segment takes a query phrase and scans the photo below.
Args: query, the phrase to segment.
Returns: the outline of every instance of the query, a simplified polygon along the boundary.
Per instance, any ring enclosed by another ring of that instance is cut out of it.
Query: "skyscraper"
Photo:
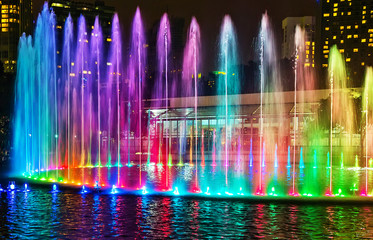
[[[18,41],[19,38],[23,32],[30,34],[32,30],[32,0],[0,0],[1,11],[0,22],[0,60],[4,63],[4,72],[14,72],[16,68]]]
[[[338,49],[344,56],[346,64],[348,68],[348,77],[353,79],[354,86],[361,86],[365,65],[373,65],[373,1],[369,0],[321,0],[321,34],[320,45],[322,53],[320,57],[321,66],[324,70],[328,68],[328,61],[330,48],[334,45],[337,45]]]
[[[295,31],[297,24],[304,29],[306,34],[305,39],[305,57],[304,55],[305,63],[305,67],[315,67],[315,32],[316,24],[315,17],[311,16],[305,16],[303,17],[289,17],[285,18],[282,22],[283,35],[282,48],[281,58],[283,59],[285,58],[290,59],[294,57],[295,47]]]

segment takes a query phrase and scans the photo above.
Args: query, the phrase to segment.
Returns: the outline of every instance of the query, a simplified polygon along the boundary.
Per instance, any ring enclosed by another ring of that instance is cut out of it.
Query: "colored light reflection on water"
[[[122,238],[126,237],[133,238],[193,238],[220,237],[235,238],[239,236],[243,238],[271,237],[286,238],[327,238],[331,237],[348,238],[362,238],[369,237],[373,228],[371,224],[373,220],[373,206],[358,206],[331,204],[333,205],[301,204],[261,203],[238,200],[195,199],[191,198],[148,196],[111,195],[97,194],[79,194],[78,190],[63,190],[57,194],[51,194],[47,187],[30,185],[31,191],[26,193],[21,191],[14,194],[6,193],[1,193],[0,210],[0,235],[5,238],[30,239],[39,239],[47,237],[56,238],[98,238],[111,237]]]
[[[278,159],[280,163],[277,167],[275,162],[268,162],[265,168],[254,161],[254,168],[245,163],[238,166],[232,163],[225,172],[226,167],[224,160],[215,166],[209,159],[204,166],[199,166],[196,170],[195,165],[186,164],[182,166],[175,165],[171,166],[145,163],[141,165],[123,166],[119,168],[101,167],[83,167],[68,169],[43,171],[41,172],[25,173],[24,177],[28,180],[61,185],[76,186],[87,191],[99,190],[107,193],[120,195],[125,193],[176,196],[193,195],[207,197],[226,197],[253,198],[259,197],[292,198],[302,199],[307,198],[334,197],[348,199],[355,199],[372,195],[371,191],[365,192],[365,188],[366,170],[369,175],[373,175],[373,170],[353,166],[354,158],[350,156],[345,160],[351,163],[342,167],[337,164],[333,166],[333,191],[329,192],[330,167],[328,163],[320,164],[315,168],[313,161],[314,155],[305,156],[304,163],[295,166],[295,174],[292,168],[286,166],[286,154]],[[259,167],[262,171],[262,190],[258,191],[255,180],[259,175]],[[369,181],[367,189],[373,189],[373,182]],[[198,170],[198,183],[195,177]],[[227,186],[226,182],[227,176],[229,180]],[[100,175],[99,182],[96,178]],[[70,173],[70,179],[67,178]],[[296,187],[293,189],[294,183]]]

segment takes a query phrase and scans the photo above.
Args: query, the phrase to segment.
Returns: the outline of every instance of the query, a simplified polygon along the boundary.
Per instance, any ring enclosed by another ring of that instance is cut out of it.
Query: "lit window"
[[[364,66],[365,64],[365,62],[361,62],[361,66]]]
[[[324,49],[328,49],[328,46],[324,45],[323,47]]]
[[[356,34],[355,33],[354,38],[358,38],[358,35]]]
[[[338,13],[334,12],[336,13],[333,13],[334,18],[336,16],[337,16]]]
[[[336,39],[336,36],[333,36],[333,39]]]
[[[361,39],[362,44],[363,43],[366,42],[366,39]]]
[[[351,15],[351,12],[348,12],[347,15]]]
[[[343,44],[344,42],[344,40],[341,40],[340,43]]]
[[[322,64],[322,67],[327,68],[328,66],[328,64]]]
[[[366,20],[362,20],[362,24],[366,24]]]
[[[354,48],[353,51],[354,52],[358,52],[359,51],[358,48]]]
[[[352,35],[347,35],[348,40],[349,39],[352,38]]]
[[[351,26],[347,26],[347,29],[351,29]]]
[[[325,17],[329,17],[331,15],[328,13],[324,13],[323,17],[324,16]]]
[[[334,3],[334,7],[338,7],[338,3]]]
[[[340,53],[344,53],[344,49],[340,49],[340,51],[339,49]]]
[[[357,25],[355,25],[355,29],[358,29],[359,26]]]
[[[351,60],[351,58],[346,58],[346,62],[350,62]]]
[[[344,28],[344,26],[340,26],[340,29],[343,30]]]

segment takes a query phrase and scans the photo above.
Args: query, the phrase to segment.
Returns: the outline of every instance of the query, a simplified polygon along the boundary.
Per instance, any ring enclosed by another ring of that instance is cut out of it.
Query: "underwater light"
[[[10,181],[8,185],[8,190],[10,191],[14,191],[15,189],[15,182],[14,181]]]
[[[175,187],[175,189],[173,193],[175,194],[173,195],[179,195],[179,192],[178,187]]]
[[[115,184],[114,186],[113,184],[112,189],[110,193],[112,194],[116,194],[118,191],[115,189],[117,188]]]
[[[134,165],[131,163],[127,163],[126,166],[128,167],[132,167]]]
[[[207,195],[211,195],[211,193],[209,191],[209,187],[207,187],[207,189],[205,193]]]
[[[52,189],[52,193],[55,193],[59,192],[56,184],[53,184]]]
[[[81,194],[89,193],[88,192],[86,189],[85,185],[82,186]]]
[[[259,190],[254,194],[260,196],[265,196],[265,194],[260,190]]]
[[[146,189],[146,186],[143,186],[142,189],[142,194],[144,194],[144,195],[148,193]]]
[[[296,192],[292,192],[288,194],[291,196],[296,197],[302,196],[298,193]]]
[[[26,183],[25,182],[24,188],[24,192],[26,192],[30,191],[28,188],[28,184]]]
[[[275,187],[273,187],[272,186],[271,191],[268,195],[273,196],[277,196],[277,194],[275,192]]]

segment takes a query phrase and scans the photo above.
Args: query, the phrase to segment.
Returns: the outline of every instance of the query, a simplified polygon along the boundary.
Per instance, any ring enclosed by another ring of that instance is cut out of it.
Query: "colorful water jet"
[[[223,18],[216,59],[216,95],[207,98],[199,88],[203,59],[202,34],[196,18],[192,18],[187,34],[182,67],[182,76],[179,80],[171,72],[171,55],[172,24],[165,13],[161,18],[156,44],[156,78],[154,83],[148,82],[148,43],[139,7],[135,12],[128,44],[123,39],[118,15],[114,15],[110,37],[105,43],[98,16],[93,26],[89,26],[82,15],[75,26],[71,17],[67,17],[63,31],[63,41],[59,50],[55,30],[55,17],[46,4],[38,19],[34,36],[22,36],[20,40],[15,99],[13,153],[13,173],[33,180],[83,186],[88,193],[90,188],[107,190],[112,194],[127,192],[142,193],[164,193],[174,195],[198,194],[207,196],[244,197],[266,196],[271,197],[311,197],[332,196],[341,197],[370,196],[369,167],[373,108],[371,102],[372,69],[368,68],[363,91],[350,88],[342,56],[336,47],[330,50],[329,76],[330,88],[326,90],[315,90],[313,75],[307,70],[302,57],[308,42],[303,30],[298,27],[296,31],[296,46],[294,50],[294,92],[284,92],[269,16],[264,13],[259,31],[258,56],[260,63],[260,93],[247,96],[241,93],[241,80],[236,31],[232,20],[228,15]],[[363,148],[350,147],[359,131],[362,125]],[[307,109],[317,105],[321,109],[311,117],[306,116]],[[245,112],[244,98],[250,98],[249,106],[256,108],[251,112]],[[311,102],[314,93],[322,95],[321,102]],[[183,90],[184,97],[175,97],[174,88]],[[145,90],[151,91],[151,101],[145,98]],[[355,179],[353,183],[343,181],[347,175]],[[340,156],[340,164],[336,164],[335,156]],[[358,112],[360,102],[363,110]]]

